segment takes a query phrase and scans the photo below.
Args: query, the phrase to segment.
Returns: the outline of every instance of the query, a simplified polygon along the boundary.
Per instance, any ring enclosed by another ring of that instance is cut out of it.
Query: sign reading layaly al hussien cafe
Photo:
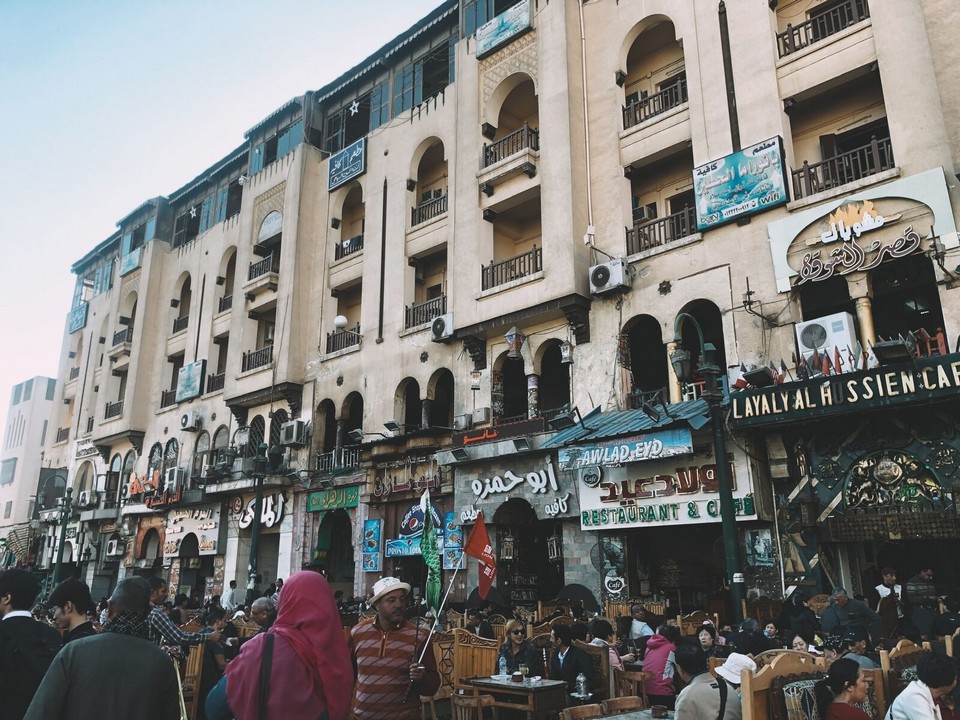
[[[600,473],[581,473],[579,488],[581,527],[588,530],[710,523],[721,521],[716,464],[698,462],[695,458],[677,459],[602,469]],[[737,520],[756,520],[757,516],[748,466],[745,459],[737,455],[729,458]]]
[[[881,366],[870,370],[827,377],[821,377],[774,387],[734,392],[730,394],[730,423],[734,428],[800,421],[812,418],[884,407],[895,406],[960,396],[960,353],[916,359],[908,365],[896,366]]]

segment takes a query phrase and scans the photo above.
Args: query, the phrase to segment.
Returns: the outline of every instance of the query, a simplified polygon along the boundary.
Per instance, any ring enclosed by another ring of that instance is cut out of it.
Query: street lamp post
[[[250,553],[248,563],[248,579],[246,605],[251,605],[257,596],[258,558],[263,499],[263,483],[268,470],[277,472],[283,458],[283,450],[275,445],[268,450],[267,443],[261,442],[254,460],[254,471],[253,476],[255,483],[254,513],[252,523]]]
[[[71,502],[72,488],[68,487],[61,501],[60,526],[60,530],[58,548],[52,583],[55,588],[60,581],[66,535],[67,525],[71,509]]]
[[[695,318],[686,313],[679,313],[675,319],[674,340],[676,347],[670,358],[671,364],[678,379],[683,383],[691,381],[693,373],[691,353],[682,346],[681,328],[683,321],[689,321],[696,330],[700,345],[700,359],[699,370],[705,381],[705,386],[702,396],[709,405],[713,435],[723,540],[726,562],[727,583],[730,589],[734,621],[742,621],[742,602],[745,596],[744,580],[737,537],[736,521],[732,490],[732,481],[728,462],[722,410],[723,392],[719,382],[720,369],[716,363],[716,347],[711,343],[705,343],[701,327]]]

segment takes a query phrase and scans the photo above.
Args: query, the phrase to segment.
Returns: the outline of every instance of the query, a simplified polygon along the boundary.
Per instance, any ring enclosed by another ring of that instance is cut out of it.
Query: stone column
[[[433,400],[429,398],[424,398],[421,402],[421,428],[429,428],[431,425],[431,413]]]
[[[877,341],[872,312],[872,299],[868,296],[856,298],[856,313],[860,328],[860,339],[864,350],[868,350],[870,346],[874,345]]]
[[[527,375],[527,390],[528,412],[528,418],[534,418],[539,417],[540,413],[539,408],[539,376],[535,374]]]
[[[666,343],[667,353],[667,375],[669,398],[669,403],[676,403],[682,401],[682,385],[680,381],[677,377],[670,362],[670,358],[672,354],[677,348],[677,344],[674,340]]]

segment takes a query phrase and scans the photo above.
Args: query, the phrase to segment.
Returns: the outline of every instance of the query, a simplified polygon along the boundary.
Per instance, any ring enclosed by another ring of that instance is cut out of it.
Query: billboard
[[[789,201],[782,138],[777,136],[693,169],[693,177],[698,230],[702,231],[785,204]]]
[[[530,0],[522,0],[476,29],[476,57],[479,59],[491,53],[501,46],[511,41],[531,28],[531,21]]]
[[[365,172],[366,168],[365,137],[356,141],[330,157],[328,167],[328,191],[331,191],[352,179],[361,175]]]

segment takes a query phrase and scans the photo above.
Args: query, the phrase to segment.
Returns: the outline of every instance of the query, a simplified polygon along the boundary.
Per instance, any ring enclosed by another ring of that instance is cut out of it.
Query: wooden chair
[[[611,697],[612,687],[612,681],[609,652],[607,647],[598,646],[578,640],[573,640],[573,645],[586,653],[590,659],[593,671],[593,675],[590,690],[595,700],[603,700]]]
[[[484,708],[492,708],[494,718],[498,718],[497,708],[494,704],[494,698],[490,695],[468,695],[454,694],[450,696],[451,702],[452,720],[483,720]]]
[[[795,651],[775,658],[755,675],[745,670],[741,673],[742,720],[771,720],[770,709],[772,702],[772,687],[776,678],[789,677],[793,679],[816,678],[822,674],[821,668],[816,665],[813,657]]]
[[[560,715],[561,720],[582,720],[600,717],[604,714],[603,708],[600,703],[571,707],[561,710]]]
[[[881,669],[886,673],[889,696],[894,698],[910,682],[916,678],[916,665],[923,653],[929,650],[928,643],[917,645],[909,640],[901,639],[891,651],[881,650],[880,655]]]
[[[463,614],[453,610],[448,610],[446,614],[448,626],[451,628],[464,628],[465,618]]]
[[[534,635],[542,634],[544,633],[549,634],[553,627],[559,624],[568,625],[573,625],[575,621],[572,617],[566,616],[559,616],[549,621],[533,626],[532,631]]]
[[[621,714],[645,709],[647,706],[642,698],[634,696],[608,699],[601,702],[604,716]]]
[[[829,606],[830,595],[826,594],[818,594],[811,597],[810,602],[810,608],[818,617],[822,615],[823,611]]]
[[[543,677],[549,679],[550,666],[554,649],[554,645],[549,631],[532,636],[531,641],[535,647],[542,651],[543,657],[544,673]]]
[[[420,696],[421,708],[421,720],[437,720],[442,716],[438,710],[438,703],[442,703],[442,701],[447,700],[453,695],[453,688],[449,686],[442,686],[434,696]]]
[[[507,619],[502,615],[498,614],[489,615],[488,621],[493,629],[495,639],[502,643],[504,640],[504,632]]]
[[[688,636],[695,635],[698,631],[699,627],[703,625],[706,620],[712,622],[715,628],[719,629],[719,620],[717,615],[698,610],[686,615],[677,615],[677,625],[680,629],[681,635]]]
[[[181,629],[186,633],[193,633],[203,631],[204,625],[199,622],[194,618],[191,618],[188,622],[181,626]]]
[[[438,672],[441,678],[441,689],[446,688],[452,692],[455,687],[454,668],[454,648],[455,642],[454,631],[449,630],[435,633],[432,640],[432,646]]]
[[[791,654],[799,656],[803,659],[810,658],[816,667],[826,670],[826,663],[825,658],[818,656],[814,656],[809,653],[790,650],[778,649],[780,650],[769,650],[752,657],[757,665],[757,672],[763,667],[770,664],[775,659],[785,654]],[[723,664],[721,659],[717,665]]]
[[[646,688],[646,683],[653,678],[653,674],[649,672],[627,670],[615,668],[613,672],[615,689],[617,697],[639,697],[643,703],[642,707],[648,707],[649,705]]]
[[[612,620],[618,617],[631,615],[630,608],[632,603],[621,601],[614,601],[609,599],[605,601],[603,611],[604,617]]]
[[[497,641],[481,638],[460,628],[451,631],[454,637],[453,648],[453,663],[452,676],[454,680],[468,677],[489,676],[495,669],[499,645]]]
[[[199,703],[199,693],[204,653],[205,643],[200,643],[191,647],[186,660],[182,685],[184,700],[189,720],[195,720]]]

